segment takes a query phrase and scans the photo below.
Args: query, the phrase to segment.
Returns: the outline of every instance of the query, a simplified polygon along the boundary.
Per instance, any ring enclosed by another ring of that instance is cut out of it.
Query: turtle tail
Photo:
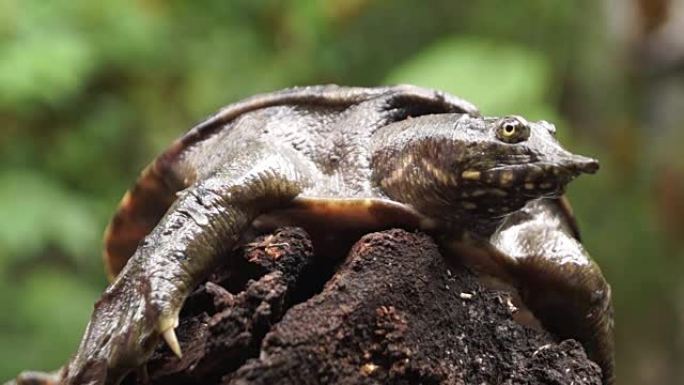
[[[107,277],[111,281],[116,277],[136,250],[143,238],[150,233],[176,199],[176,193],[184,187],[180,184],[169,180],[170,173],[164,162],[159,159],[144,169],[134,185],[126,192],[119,204],[118,208],[109,223],[104,234],[104,252],[103,257]]]

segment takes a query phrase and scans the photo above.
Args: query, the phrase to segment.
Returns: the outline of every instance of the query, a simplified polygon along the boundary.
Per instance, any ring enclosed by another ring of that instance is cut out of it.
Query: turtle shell
[[[350,87],[341,87],[332,85],[285,89],[274,93],[258,95],[227,106],[214,115],[193,127],[190,131],[178,139],[147,166],[130,189],[126,192],[105,231],[104,240],[104,262],[107,275],[111,281],[121,271],[144,237],[150,233],[176,199],[176,193],[194,183],[194,177],[190,175],[182,175],[174,167],[186,149],[210,137],[222,129],[230,129],[232,121],[246,113],[264,108],[287,105],[293,105],[305,107],[326,107],[342,109],[375,98],[385,101],[385,109],[388,115],[388,122],[401,120],[408,117],[432,113],[458,112],[479,115],[477,108],[466,101],[442,92],[408,85],[372,88]]]

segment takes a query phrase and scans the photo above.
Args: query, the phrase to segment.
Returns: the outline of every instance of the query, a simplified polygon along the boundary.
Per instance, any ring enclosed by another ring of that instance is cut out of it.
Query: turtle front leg
[[[491,244],[511,259],[511,270],[523,301],[548,330],[562,338],[572,338],[581,342],[588,356],[600,366],[605,384],[612,384],[614,380],[613,312],[610,287],[599,267],[582,245],[566,203],[561,199],[541,199],[530,202],[522,209],[508,217],[490,239]]]
[[[117,384],[132,369],[145,362],[162,336],[177,355],[182,354],[174,332],[182,304],[193,288],[208,274],[220,255],[236,247],[242,233],[260,213],[287,203],[300,193],[302,179],[297,173],[296,162],[282,155],[252,154],[251,158],[225,169],[179,193],[179,197],[152,232],[146,237],[115,281],[110,285],[95,306],[93,314],[77,353],[67,367],[62,384]],[[240,165],[249,165],[249,170],[240,170]]]
[[[614,377],[613,317],[610,286],[604,278],[600,269],[581,244],[571,222],[572,221],[561,200],[553,199],[540,199],[528,203],[524,208],[508,216],[488,241],[476,241],[478,248],[473,248],[458,242],[446,243],[447,248],[464,258],[465,262],[483,275],[486,283],[504,284],[515,291],[525,306],[544,327],[559,337],[576,339],[582,344],[588,356],[602,368],[604,384],[613,384]]]

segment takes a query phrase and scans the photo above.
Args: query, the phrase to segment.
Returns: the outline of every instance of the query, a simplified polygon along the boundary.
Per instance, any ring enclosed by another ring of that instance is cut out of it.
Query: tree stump
[[[549,333],[525,327],[513,321],[510,294],[484,288],[474,275],[456,262],[444,259],[429,235],[392,230],[365,235],[355,244],[344,260],[328,257],[323,249],[315,250],[307,233],[298,228],[283,228],[269,235],[259,237],[238,251],[240,258],[224,258],[228,263],[221,267],[189,297],[181,314],[181,322],[177,331],[184,355],[179,360],[161,343],[146,368],[126,377],[125,384],[521,384],[601,384],[601,372],[598,366],[587,358],[580,344],[572,340],[558,341]]]

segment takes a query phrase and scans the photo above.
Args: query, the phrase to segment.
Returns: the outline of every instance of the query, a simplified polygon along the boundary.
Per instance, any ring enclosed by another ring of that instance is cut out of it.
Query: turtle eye
[[[529,137],[530,131],[528,124],[521,118],[513,116],[501,119],[496,130],[496,135],[499,140],[508,143],[517,143],[525,140]]]

